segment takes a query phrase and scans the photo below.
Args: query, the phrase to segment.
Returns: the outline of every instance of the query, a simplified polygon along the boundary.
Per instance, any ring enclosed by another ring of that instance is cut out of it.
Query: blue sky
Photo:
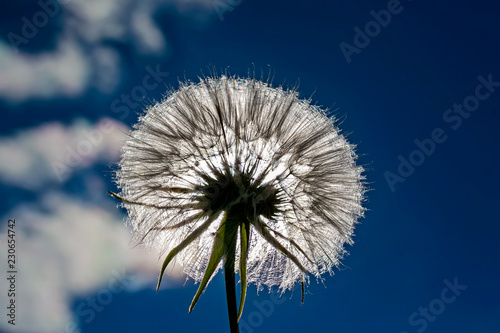
[[[366,216],[357,227],[353,245],[334,276],[325,276],[324,284],[311,280],[304,305],[300,306],[300,288],[279,298],[265,291],[249,288],[241,332],[309,331],[332,332],[496,332],[500,329],[498,217],[494,210],[499,200],[499,160],[500,58],[498,5],[491,1],[429,3],[422,1],[307,1],[213,0],[107,1],[7,2],[0,13],[0,108],[4,119],[0,123],[0,194],[2,266],[6,260],[7,220],[15,217],[19,268],[16,327],[8,324],[3,314],[0,332],[132,332],[143,330],[174,332],[229,332],[222,274],[213,280],[191,314],[186,313],[198,286],[172,277],[158,295],[153,291],[159,267],[158,255],[130,248],[130,235],[123,225],[124,213],[105,192],[116,189],[111,177],[125,133],[137,120],[139,112],[185,78],[193,80],[214,67],[241,76],[271,72],[275,84],[297,85],[303,98],[310,97],[341,120],[340,128],[357,147],[369,186]],[[1,308],[9,300],[2,289]],[[74,157],[71,151],[89,151]]]

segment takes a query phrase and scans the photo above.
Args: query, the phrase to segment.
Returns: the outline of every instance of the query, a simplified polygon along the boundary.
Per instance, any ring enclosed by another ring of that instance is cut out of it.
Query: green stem
[[[229,264],[230,260],[228,259],[225,263],[224,269],[225,271],[225,279],[226,295],[228,310],[230,329],[231,333],[239,333],[238,320],[237,308],[236,295],[234,265],[234,257],[232,264]]]
[[[235,260],[236,242],[238,226],[238,222],[237,217],[233,216],[229,210],[226,216],[226,222],[225,235],[226,244],[224,262],[224,268],[225,282],[226,296],[230,328],[231,333],[239,333],[238,319],[238,315],[236,297],[235,272]]]

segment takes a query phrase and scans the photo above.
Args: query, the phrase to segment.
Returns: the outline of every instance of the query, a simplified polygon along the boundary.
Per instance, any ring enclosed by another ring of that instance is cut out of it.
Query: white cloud
[[[107,47],[96,47],[93,51],[92,63],[94,64],[94,76],[93,83],[96,88],[103,93],[112,93],[119,85],[121,76],[120,73],[121,56],[114,50]]]
[[[65,126],[57,122],[47,123],[33,129],[24,130],[11,137],[0,137],[0,180],[10,185],[32,190],[36,190],[50,184],[57,184],[66,180],[77,170],[99,162],[113,162],[118,160],[120,153],[120,149],[126,138],[128,128],[121,122],[107,118],[103,118],[94,125],[84,120],[77,120],[70,126]]]
[[[23,100],[27,97],[46,98],[56,95],[65,96],[75,96],[81,94],[88,84],[91,63],[86,58],[79,45],[72,41],[64,39],[58,45],[54,51],[36,54],[14,53],[10,47],[0,41],[0,96],[13,101]]]
[[[153,53],[162,54],[166,49],[166,41],[162,33],[156,25],[151,14],[152,10],[150,5],[146,4],[132,13],[131,23],[132,25],[132,29],[136,46],[139,51],[145,53]]]
[[[71,199],[64,193],[53,193],[45,196],[39,204],[21,204],[1,220],[15,219],[17,270],[16,288],[18,292],[16,296],[16,326],[11,326],[4,320],[0,321],[0,327],[4,330],[15,332],[62,332],[69,323],[80,323],[92,319],[88,314],[84,316],[86,307],[85,300],[80,304],[80,313],[72,313],[70,306],[71,302],[76,296],[83,297],[97,293],[108,294],[105,302],[101,301],[100,306],[108,306],[108,298],[121,291],[146,286],[153,289],[160,265],[157,253],[147,253],[137,248],[133,249],[129,243],[130,236],[115,208],[111,204],[106,208]],[[0,295],[0,308],[5,309],[9,300],[6,293]],[[6,234],[2,233],[0,237],[2,252],[7,253]],[[180,277],[179,270],[173,270],[174,276]],[[121,282],[116,282],[116,276]]]
[[[79,119],[69,126],[54,122],[45,124],[0,139],[0,181],[38,192],[38,202],[20,203],[4,216],[0,216],[1,221],[15,218],[16,260],[17,277],[16,282],[16,326],[9,325],[6,320],[0,321],[0,331],[28,333],[64,332],[67,328],[84,322],[88,323],[101,313],[92,309],[88,297],[95,297],[99,307],[105,307],[119,291],[143,288],[154,288],[161,264],[159,254],[154,251],[150,253],[133,247],[129,231],[125,226],[115,199],[105,196],[107,186],[100,175],[93,173],[91,167],[97,163],[109,163],[117,160],[127,127],[115,120],[104,119],[94,124]],[[80,152],[80,161],[72,169],[88,168],[83,174],[68,173],[67,177],[79,177],[83,182],[77,194],[63,192],[51,165],[55,161],[66,161],[68,148],[78,152],[85,141],[89,148],[89,154]],[[172,278],[166,280],[165,287],[179,286],[181,270],[175,266],[166,271]],[[7,253],[7,232],[4,225],[0,234],[0,252]],[[5,291],[0,296],[0,308],[5,309],[10,299]],[[74,299],[81,299],[76,306],[76,313],[71,312]],[[7,272],[7,260],[0,263],[3,272]],[[5,283],[5,277],[1,283],[3,292]]]
[[[80,95],[92,86],[104,93],[110,93],[116,88],[120,80],[120,65],[121,57],[116,50],[108,46],[110,41],[128,43],[137,51],[138,55],[149,55],[164,56],[168,51],[166,38],[154,20],[154,14],[164,5],[182,15],[204,12],[206,17],[213,15],[212,0],[146,0],[142,1],[124,0],[97,0],[77,1],[71,0],[59,2],[54,0],[46,0],[42,3],[49,3],[53,7],[39,6],[39,12],[50,20],[57,15],[62,15],[62,31],[54,50],[31,54],[20,51],[19,47],[38,37],[38,32],[46,28],[46,24],[42,26],[32,26],[38,31],[29,35],[21,31],[12,31],[7,35],[10,45],[0,40],[0,98],[15,103],[34,98],[72,97]],[[27,21],[33,23],[30,16]],[[102,83],[103,78],[108,81]]]

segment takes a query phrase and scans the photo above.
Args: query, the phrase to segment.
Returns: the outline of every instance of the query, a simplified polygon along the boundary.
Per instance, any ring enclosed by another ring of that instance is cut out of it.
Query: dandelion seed
[[[361,167],[356,165],[354,149],[339,132],[334,123],[320,108],[298,98],[297,90],[285,90],[257,80],[223,76],[201,78],[199,83],[183,83],[163,101],[149,108],[139,121],[124,147],[116,178],[121,194],[113,194],[128,212],[128,224],[132,227],[134,236],[141,244],[158,247],[165,257],[158,281],[159,288],[165,270],[174,258],[185,274],[201,284],[188,311],[193,309],[202,292],[219,269],[224,268],[231,331],[237,333],[248,284],[253,282],[259,288],[277,286],[282,293],[301,281],[303,301],[304,286],[312,275],[319,279],[323,273],[331,273],[345,253],[344,243],[351,244],[355,224],[364,212],[362,204],[365,191]],[[236,312],[235,278],[237,272],[241,282],[240,306]]]

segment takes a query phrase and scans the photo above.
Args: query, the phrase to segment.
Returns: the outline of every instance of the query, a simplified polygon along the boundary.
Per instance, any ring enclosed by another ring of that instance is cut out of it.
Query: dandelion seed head
[[[148,108],[135,127],[123,149],[116,180],[124,201],[122,205],[128,212],[128,222],[137,241],[146,246],[157,246],[163,254],[168,253],[195,231],[203,230],[191,243],[176,255],[176,262],[182,266],[185,274],[198,282],[202,279],[209,260],[214,238],[226,211],[230,210],[242,219],[253,222],[247,260],[248,282],[256,284],[258,288],[276,286],[282,291],[292,288],[294,284],[304,278],[305,271],[318,278],[326,272],[331,273],[345,253],[344,244],[351,244],[355,225],[364,212],[362,205],[365,190],[361,166],[357,166],[354,148],[339,131],[333,118],[327,116],[322,109],[298,97],[296,90],[286,90],[255,79],[220,76],[200,79],[199,83],[186,82],[160,102]],[[295,261],[281,251],[280,245],[295,257]],[[238,237],[236,255],[238,263],[241,241]],[[280,243],[270,242],[271,237]]]

